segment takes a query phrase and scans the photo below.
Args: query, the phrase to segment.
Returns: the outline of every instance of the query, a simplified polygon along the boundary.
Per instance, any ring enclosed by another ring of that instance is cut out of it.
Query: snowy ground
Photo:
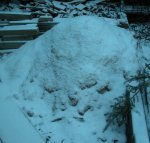
[[[34,41],[28,43],[13,53],[2,57],[1,59],[0,68],[0,102],[8,103],[8,109],[5,108],[0,110],[0,114],[11,110],[9,107],[9,100],[18,106],[23,115],[20,120],[24,121],[25,116],[37,133],[42,137],[43,141],[49,143],[100,143],[104,142],[111,143],[119,142],[117,143],[126,143],[125,131],[124,127],[118,128],[112,126],[103,132],[106,123],[104,114],[110,111],[110,104],[113,103],[113,98],[114,98],[123,94],[125,90],[123,74],[125,72],[133,76],[138,68],[136,55],[136,43],[129,31],[116,26],[116,21],[104,18],[84,16],[66,20],[55,27]],[[6,115],[6,121],[3,120],[3,125],[11,122],[11,116],[14,116],[12,125],[16,125],[16,131],[20,126],[15,119],[17,112],[12,109],[11,113],[14,112],[14,115]],[[15,135],[15,129],[11,134],[0,136],[4,143],[9,138],[14,138]],[[0,126],[0,130],[3,135],[5,126]],[[21,130],[21,131],[28,134],[31,129]],[[17,139],[14,143],[20,143]],[[13,143],[9,141],[5,143]]]

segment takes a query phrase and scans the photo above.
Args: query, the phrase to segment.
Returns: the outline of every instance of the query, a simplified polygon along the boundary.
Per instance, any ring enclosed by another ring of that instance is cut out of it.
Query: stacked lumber
[[[17,2],[21,3],[19,4],[10,3],[7,5],[3,5],[0,9],[3,12],[0,12],[0,19],[1,17],[0,26],[0,34],[1,32],[0,39],[0,49],[11,48],[18,48],[19,47],[27,41],[31,40],[35,38],[51,28],[55,25],[57,24],[57,22],[53,22],[64,18],[68,18],[85,15],[96,15],[102,17],[112,18],[117,19],[121,19],[122,17],[122,13],[118,12],[119,6],[118,8],[117,4],[112,3],[108,3],[104,1],[100,0],[55,0],[51,1],[47,0],[34,0],[28,1],[22,0]],[[118,26],[125,28],[128,28],[128,25],[121,22]],[[20,12],[11,12],[16,10],[16,5]],[[14,45],[11,47],[9,46]]]
[[[49,16],[41,16],[38,18],[33,18],[33,17],[32,13],[12,12],[0,12],[0,19],[1,17],[0,26],[0,50],[5,49],[14,49],[18,48],[27,42],[34,39],[46,31],[52,28],[56,23],[54,23],[52,18]]]

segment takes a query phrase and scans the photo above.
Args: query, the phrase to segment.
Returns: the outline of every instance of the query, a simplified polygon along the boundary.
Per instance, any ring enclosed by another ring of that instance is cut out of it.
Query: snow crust
[[[16,100],[19,107],[26,113],[29,111],[33,113],[33,117],[28,117],[35,128],[45,138],[50,136],[49,140],[52,142],[77,143],[96,143],[105,140],[111,142],[116,139],[121,143],[125,143],[125,134],[123,129],[118,129],[110,128],[104,133],[102,132],[106,124],[104,114],[110,110],[109,106],[113,98],[122,95],[124,92],[124,82],[123,73],[135,74],[138,67],[136,57],[135,42],[130,32],[115,26],[113,21],[110,19],[88,16],[83,16],[65,20],[54,27],[54,28],[35,40],[26,44],[21,48],[19,50],[4,58],[0,64],[0,89],[1,91],[0,100],[3,100],[10,96]],[[102,92],[103,88],[107,86],[111,90]],[[54,120],[60,118],[59,122]]]
[[[5,143],[10,143],[14,142],[17,143],[21,142],[22,143],[33,142],[40,143],[44,143],[44,140],[39,136],[38,132],[36,132],[29,122],[20,111],[19,109],[12,100],[8,100],[5,102],[0,102],[0,113],[1,117],[0,118],[0,129],[1,137]],[[7,124],[6,122],[7,120]]]

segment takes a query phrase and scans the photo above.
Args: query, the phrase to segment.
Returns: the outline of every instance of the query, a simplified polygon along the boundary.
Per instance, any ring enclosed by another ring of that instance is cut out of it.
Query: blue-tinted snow
[[[4,89],[0,94],[3,100],[9,96],[14,98],[19,107],[25,112],[30,111],[34,113],[33,117],[28,117],[35,129],[41,134],[43,138],[50,136],[50,142],[79,143],[98,143],[102,139],[106,139],[108,143],[116,139],[121,143],[125,143],[125,133],[123,128],[118,129],[111,127],[104,133],[102,132],[106,124],[104,113],[110,111],[109,105],[113,102],[113,98],[122,95],[124,92],[124,82],[123,73],[124,71],[134,75],[138,67],[136,57],[135,42],[130,32],[116,26],[114,20],[88,16],[83,16],[70,19],[59,24],[39,38],[25,45],[17,51],[7,57],[4,58],[0,64],[0,77],[2,82],[0,84],[0,90]],[[100,94],[96,91],[100,89],[105,85],[109,85],[111,90],[102,94]],[[73,107],[74,101],[78,101],[77,105]],[[62,119],[57,122],[51,122],[56,119]],[[10,121],[7,119],[6,124]]]

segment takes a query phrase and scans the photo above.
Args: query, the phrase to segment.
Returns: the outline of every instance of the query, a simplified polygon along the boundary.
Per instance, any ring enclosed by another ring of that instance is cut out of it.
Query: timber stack
[[[7,49],[14,49],[18,48],[27,42],[36,38],[40,35],[44,33],[46,31],[50,29],[56,24],[50,16],[39,16],[39,18],[33,18],[33,17],[32,13],[28,12],[29,13],[15,12],[0,12],[1,21],[0,24],[0,50]]]
[[[112,18],[117,19],[121,19],[122,15],[122,13],[118,13],[119,8],[116,4],[98,1],[80,0],[56,0],[52,1],[46,0],[20,0],[16,1],[19,3],[14,2],[11,0],[11,4],[9,1],[5,1],[5,4],[0,3],[0,49],[11,49],[18,48],[26,42],[34,39],[45,32],[46,31],[50,29],[59,22],[59,19],[77,17],[75,16],[90,15],[96,15],[102,17]],[[13,12],[16,11],[18,12]]]

